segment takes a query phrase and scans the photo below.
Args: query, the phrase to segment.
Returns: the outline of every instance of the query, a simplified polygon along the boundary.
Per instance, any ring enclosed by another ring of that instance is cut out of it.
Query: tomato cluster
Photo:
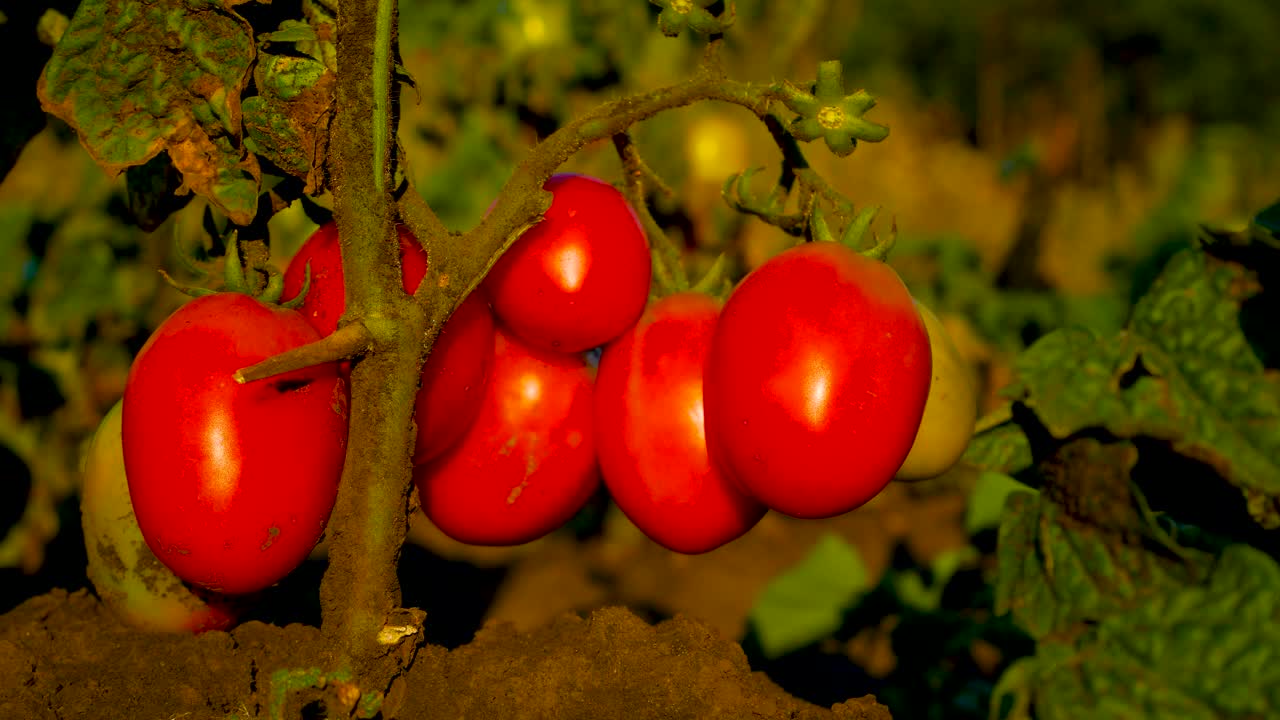
[[[651,281],[650,254],[641,224],[621,194],[609,184],[579,175],[556,175],[546,185],[554,200],[545,217],[504,254],[480,287],[496,318],[492,372],[477,418],[457,443],[437,459],[416,465],[415,479],[423,511],[444,533],[471,544],[513,544],[533,540],[560,525],[580,508],[602,480],[617,506],[653,540],[679,553],[704,553],[743,535],[770,509],[803,519],[840,515],[869,501],[893,479],[917,479],[940,474],[957,461],[972,431],[976,399],[962,363],[931,312],[916,303],[890,266],[834,242],[809,243],[779,254],[747,277],[724,302],[705,294],[683,290],[648,303]],[[599,346],[603,351],[594,381],[581,352]]]
[[[618,189],[593,177],[560,173],[545,183],[554,200],[543,219],[520,237],[446,322],[423,368],[415,409],[414,483],[424,514],[447,535],[470,544],[505,545],[529,542],[566,523],[604,483],[619,508],[653,540],[679,553],[705,553],[746,533],[770,510],[805,519],[836,516],[866,503],[892,480],[936,476],[956,462],[972,431],[975,398],[962,364],[936,317],[916,303],[893,270],[836,242],[810,242],[783,252],[750,273],[724,301],[696,291],[671,292],[651,302],[651,254],[641,222]],[[283,273],[286,298],[310,285],[297,311],[231,291],[207,295],[186,304],[163,322],[133,363],[118,419],[107,416],[91,457],[84,512],[87,538],[129,546],[132,565],[159,567],[171,593],[162,599],[137,594],[125,579],[104,575],[99,590],[133,598],[123,604],[164,608],[167,620],[152,627],[206,629],[234,622],[234,597],[262,591],[294,569],[321,538],[336,496],[346,444],[349,365],[333,362],[246,384],[235,383],[233,372],[336,331],[345,310],[345,288],[336,226],[329,222],[308,239]],[[404,291],[414,293],[428,270],[428,255],[403,227],[399,239]],[[136,523],[110,530],[108,516],[136,518]],[[597,372],[585,351],[603,348]]]

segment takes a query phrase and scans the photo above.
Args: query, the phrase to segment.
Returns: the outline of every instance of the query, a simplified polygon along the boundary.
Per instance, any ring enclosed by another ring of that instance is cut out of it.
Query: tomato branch
[[[735,81],[727,77],[720,56],[722,39],[711,40],[693,76],[678,84],[608,102],[556,130],[531,150],[503,187],[494,206],[475,228],[460,235],[443,233],[434,214],[416,191],[408,191],[398,201],[399,218],[428,246],[432,264],[417,294],[418,301],[428,304],[437,293],[444,298],[443,306],[450,312],[472,291],[505,250],[527,229],[535,224],[550,205],[551,195],[541,190],[544,183],[560,166],[583,147],[626,131],[630,126],[663,112],[709,99],[740,105],[762,118],[768,114],[770,105],[783,97],[782,86]],[[442,240],[448,236],[454,238],[445,249]],[[432,318],[443,311],[432,310]]]
[[[320,364],[354,358],[367,350],[372,342],[372,335],[363,323],[353,321],[318,341],[301,346],[237,371],[232,375],[237,383],[243,384],[268,378]]]
[[[646,180],[666,196],[674,196],[673,192],[651,168],[645,163],[629,133],[621,132],[613,135],[613,142],[624,169],[626,195],[639,217],[648,237],[653,258],[654,272],[664,293],[688,289],[689,281],[679,251],[653,217],[647,202]]]
[[[412,414],[424,353],[425,313],[402,291],[402,272],[391,204],[393,120],[397,86],[392,82],[395,15],[395,0],[344,0],[338,17],[336,111],[330,143],[329,169],[335,191],[335,218],[339,232],[346,293],[345,327],[360,324],[368,333],[367,353],[353,369],[349,440],[341,485],[329,525],[329,565],[321,584],[322,630],[334,642],[341,662],[376,686],[396,671],[386,663],[387,648],[378,642],[401,600],[396,567],[406,531],[411,474],[409,463],[414,440]]]

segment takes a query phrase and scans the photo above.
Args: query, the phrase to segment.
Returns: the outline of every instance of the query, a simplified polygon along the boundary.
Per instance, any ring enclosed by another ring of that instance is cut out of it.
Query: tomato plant
[[[233,599],[186,586],[176,575],[158,560],[146,543],[135,517],[125,471],[121,430],[121,402],[117,401],[103,418],[91,441],[86,455],[81,497],[81,519],[88,559],[87,574],[102,601],[129,624],[142,629],[173,632],[184,631],[198,632],[228,628],[234,624],[240,609]]]
[[[907,481],[927,479],[941,475],[957,463],[965,451],[974,433],[978,407],[977,390],[971,373],[942,323],[928,307],[916,301],[917,308],[924,322],[930,342],[932,364],[932,378],[922,419],[908,456],[896,474],[895,479]]]
[[[500,258],[482,283],[499,320],[526,343],[561,352],[581,352],[603,344],[629,329],[643,311],[648,298],[652,270],[650,254],[644,232],[636,214],[618,190],[597,178],[574,174],[556,174],[543,187],[553,193],[553,202],[541,222],[523,233]]]
[[[706,552],[737,538],[754,526],[765,513],[767,508],[745,494],[709,460],[706,444],[703,403],[703,372],[707,353],[720,309],[719,301],[703,293],[684,292],[666,296],[649,307],[635,326],[604,349],[595,388],[595,425],[597,452],[604,481],[617,505],[646,535],[669,549],[690,554]]]
[[[880,492],[905,460],[920,423],[930,383],[931,361],[928,334],[908,291],[896,273],[884,263],[866,258],[837,242],[811,242],[782,252],[749,274],[727,299],[711,343],[704,382],[707,436],[711,455],[750,493],[774,510],[800,518],[830,517],[856,508]]]
[[[344,459],[347,425],[346,386],[333,362],[297,370],[254,383],[238,384],[233,372],[320,337],[300,314],[239,293],[218,293],[191,300],[163,322],[142,347],[131,368],[124,393],[123,448],[126,473],[138,524],[152,552],[181,578],[202,587],[230,594],[253,592],[275,583],[304,560],[321,535],[333,506]]]
[[[476,416],[488,374],[493,348],[493,316],[482,294],[472,292],[459,306],[441,330],[423,369],[421,385],[416,397],[415,418],[418,428],[414,462],[419,463],[435,458],[456,442]],[[311,284],[299,310],[323,336],[336,330],[345,308],[345,291],[337,226],[330,221],[315,231],[292,258],[284,274],[284,297],[294,297],[301,291],[309,265]],[[428,270],[427,253],[407,229],[398,227],[404,287],[406,293],[414,293]]]
[[[566,522],[584,505],[599,484],[592,424],[592,377],[583,357],[556,353],[529,346],[500,327],[495,334],[493,369],[478,417],[459,442],[434,461],[416,467],[414,476],[424,514],[443,532],[461,542],[479,545],[514,545],[534,540]]]

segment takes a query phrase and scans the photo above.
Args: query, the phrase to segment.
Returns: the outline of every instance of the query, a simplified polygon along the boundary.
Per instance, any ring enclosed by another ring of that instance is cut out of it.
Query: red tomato
[[[569,353],[584,351],[603,344],[625,332],[643,312],[651,286],[651,258],[646,238],[637,216],[619,191],[601,180],[577,174],[553,175],[544,186],[555,197],[543,220],[523,234],[500,258],[483,283],[498,319],[525,342],[546,349]]]
[[[499,327],[496,333],[492,372],[479,415],[460,441],[438,459],[415,469],[415,479],[424,514],[444,533],[461,542],[477,545],[513,545],[529,542],[556,529],[582,508],[599,485],[592,428],[592,377],[582,358],[529,347]]]
[[[649,537],[673,551],[691,554],[707,552],[741,536],[758,522],[767,509],[742,491],[709,460],[704,429],[703,376],[705,360],[720,308],[718,301],[704,294],[688,292],[668,296],[651,305],[633,328],[604,349],[595,388],[595,427],[598,459],[607,488],[620,509]]]
[[[122,426],[125,469],[137,522],[151,551],[177,575],[192,584],[228,594],[249,593],[276,583],[306,558],[323,532],[334,503],[344,458],[347,428],[347,395],[336,364],[322,365],[243,385],[234,382],[233,371],[320,338],[318,334],[298,312],[264,304],[242,293],[220,293],[191,300],[162,323],[144,345],[131,367],[124,395]]]
[[[907,456],[920,424],[931,380],[930,344],[925,327],[904,284],[892,269],[834,242],[812,242],[783,252],[750,273],[728,298],[712,341],[704,382],[707,435],[711,455],[750,493],[774,510],[800,518],[821,518],[842,514],[867,502],[886,486]]]
[[[421,385],[416,400],[416,419],[418,430],[414,462],[421,463],[437,457],[458,440],[477,414],[493,353],[493,317],[482,295],[474,293],[464,300],[443,327],[424,366]],[[284,298],[294,298],[302,288],[307,262],[311,269],[311,286],[299,310],[322,335],[333,333],[345,308],[345,289],[336,223],[330,222],[316,230],[293,257],[284,275]],[[399,230],[404,291],[414,293],[428,270],[426,251],[402,225]]]
[[[311,285],[299,310],[323,337],[334,332],[345,309],[345,289],[338,232],[336,222],[330,221],[316,230],[299,249],[290,262],[284,274],[284,298],[295,298],[302,288],[308,261],[310,263]],[[416,291],[428,269],[427,253],[406,228],[401,225],[398,229],[401,257],[404,292],[411,294]]]
[[[493,359],[495,330],[493,316],[482,294],[473,292],[458,307],[442,329],[423,368],[421,384],[415,400],[415,420],[418,426],[414,463],[419,464],[432,460],[457,443],[479,413]]]

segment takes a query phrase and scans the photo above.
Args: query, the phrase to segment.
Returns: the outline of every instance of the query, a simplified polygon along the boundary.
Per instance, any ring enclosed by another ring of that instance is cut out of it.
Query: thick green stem
[[[330,165],[335,193],[335,218],[339,232],[346,287],[346,323],[357,319],[368,331],[369,351],[353,368],[348,449],[339,494],[329,525],[329,567],[320,586],[324,632],[335,644],[343,664],[352,664],[357,672],[379,674],[373,662],[387,651],[378,638],[400,601],[396,568],[407,525],[407,504],[413,436],[412,411],[423,357],[424,313],[402,290],[399,248],[390,205],[392,120],[395,88],[391,80],[395,0],[344,0],[338,18],[336,114],[332,135]]]

